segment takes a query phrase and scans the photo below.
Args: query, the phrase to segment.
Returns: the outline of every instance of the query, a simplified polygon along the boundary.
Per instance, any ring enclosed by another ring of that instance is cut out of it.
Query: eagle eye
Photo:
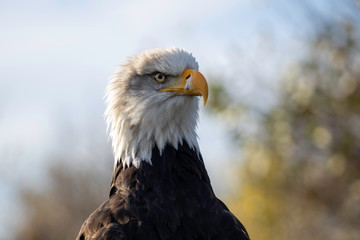
[[[162,73],[156,72],[158,73],[154,73],[153,78],[156,82],[161,83],[165,82],[167,78],[167,76]]]

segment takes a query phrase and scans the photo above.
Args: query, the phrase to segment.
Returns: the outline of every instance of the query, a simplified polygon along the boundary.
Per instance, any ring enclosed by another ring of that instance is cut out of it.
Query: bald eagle
[[[112,143],[115,160],[109,199],[90,215],[83,225],[78,235],[77,240],[186,239],[249,239],[248,233],[242,224],[214,194],[199,148],[196,131],[199,96],[203,96],[205,105],[208,97],[208,87],[205,78],[198,70],[198,63],[190,53],[177,48],[163,48],[144,51],[129,59],[126,65],[120,66],[107,87],[107,108],[105,113]]]

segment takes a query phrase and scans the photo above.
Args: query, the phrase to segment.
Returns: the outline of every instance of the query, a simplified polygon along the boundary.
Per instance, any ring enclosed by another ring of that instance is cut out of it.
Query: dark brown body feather
[[[77,238],[79,240],[103,240],[182,239],[249,239],[244,226],[230,213],[228,209],[214,194],[202,158],[185,143],[176,150],[171,146],[166,146],[161,156],[156,146],[152,152],[152,165],[143,161],[138,169],[133,166],[125,168],[120,163],[114,170],[109,199],[98,208],[84,223]]]

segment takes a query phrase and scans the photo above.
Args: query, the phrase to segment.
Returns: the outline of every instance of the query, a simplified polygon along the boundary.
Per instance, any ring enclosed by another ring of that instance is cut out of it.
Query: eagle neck
[[[152,164],[152,160],[153,148],[157,147],[161,156],[166,146],[170,146],[176,149],[185,143],[196,152],[199,153],[199,148],[197,140],[196,128],[198,119],[198,99],[193,99],[179,98],[175,100],[182,104],[169,110],[165,104],[155,108],[144,109],[140,112],[136,113],[136,108],[132,114],[122,114],[117,118],[113,118],[113,123],[111,127],[110,135],[112,139],[115,161],[115,166],[120,163],[128,167],[132,165],[138,168],[143,161]],[[134,115],[138,116],[135,119]]]
[[[201,155],[197,150],[193,148],[184,140],[182,144],[175,148],[168,143],[161,152],[157,146],[152,147],[152,156],[151,163],[144,161],[141,162],[139,168],[133,165],[125,166],[122,164],[117,164],[114,170],[112,184],[118,184],[125,179],[129,178],[125,176],[132,176],[132,181],[136,184],[146,185],[146,187],[155,188],[162,187],[159,185],[169,185],[168,181],[183,182],[180,186],[186,186],[185,182],[190,185],[195,181],[199,181],[211,188],[210,181]],[[136,187],[134,186],[128,186],[127,188]],[[210,194],[213,194],[212,189]]]

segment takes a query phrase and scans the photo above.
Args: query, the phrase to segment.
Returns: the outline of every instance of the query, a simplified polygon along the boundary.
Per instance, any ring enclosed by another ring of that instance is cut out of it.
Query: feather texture
[[[89,240],[112,239],[116,240],[131,239],[141,240],[146,239],[223,239],[249,239],[246,231],[242,224],[231,214],[225,205],[215,196],[207,173],[201,157],[185,142],[176,149],[170,145],[166,145],[161,155],[157,147],[152,148],[152,166],[147,162],[141,162],[139,168],[132,166],[124,168],[122,164],[117,165],[113,175],[109,200],[99,207],[85,222],[77,239]]]

